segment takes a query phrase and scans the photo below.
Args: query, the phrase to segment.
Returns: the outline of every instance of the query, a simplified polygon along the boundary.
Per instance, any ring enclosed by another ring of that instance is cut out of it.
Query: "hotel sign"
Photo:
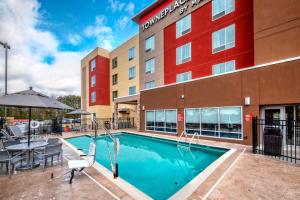
[[[175,12],[173,11],[179,10],[179,14],[181,15],[189,10],[189,8],[192,8],[199,5],[200,3],[204,1],[205,0],[177,0],[171,4],[156,15],[153,17],[152,17],[142,25],[143,31],[147,30],[149,28],[158,22],[162,20],[167,16],[173,13]]]

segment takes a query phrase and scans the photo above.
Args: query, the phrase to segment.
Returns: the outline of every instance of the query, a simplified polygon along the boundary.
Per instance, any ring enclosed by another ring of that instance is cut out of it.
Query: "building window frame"
[[[112,77],[112,85],[117,85],[118,83],[118,74],[113,74]]]
[[[176,39],[177,39],[191,32],[192,28],[192,15],[190,14],[188,15],[187,15],[182,18],[176,22]]]
[[[192,71],[186,71],[188,72],[184,72],[176,75],[176,83],[186,82],[187,81],[192,80]],[[184,80],[180,80],[180,78],[183,78],[179,76],[186,76],[188,77],[183,77]],[[188,79],[185,79],[186,78]]]
[[[151,74],[155,73],[155,58],[152,58],[146,61],[145,62],[145,74]],[[150,67],[150,71],[149,69]]]
[[[91,93],[91,103],[95,103],[96,101],[96,92],[94,91],[92,92]]]
[[[231,13],[235,11],[235,0],[212,0],[212,19],[213,21],[221,18],[226,15]],[[215,11],[216,5],[218,3],[219,3],[221,2],[223,3],[223,7],[217,14],[217,11]]]
[[[155,35],[153,35],[149,37],[145,40],[145,52],[149,52],[155,50]]]
[[[235,71],[236,67],[236,61],[234,60],[230,60],[232,61],[229,61],[221,63],[216,64],[212,66],[212,75],[217,75],[229,73],[233,71]],[[229,65],[232,64],[232,66]],[[223,68],[224,70],[221,69]],[[217,69],[218,68],[220,69]],[[217,72],[218,71],[220,72]]]
[[[90,70],[91,72],[95,71],[96,67],[96,58],[95,58],[91,60],[90,65]]]
[[[184,113],[185,117],[184,118],[184,130],[188,133],[186,134],[192,135],[196,132],[198,132],[199,133],[201,137],[215,138],[231,140],[236,140],[240,141],[244,140],[244,136],[243,125],[244,127],[243,120],[243,107],[241,106],[225,106],[223,107],[213,107],[193,108],[186,108],[184,109]],[[229,109],[231,108],[239,108],[240,110],[240,131],[221,131],[221,120],[220,109],[222,112],[222,109]],[[202,133],[204,131],[209,132],[213,132],[212,130],[204,130],[203,126],[202,125],[202,110],[213,109],[217,110],[218,129],[214,131],[215,136],[214,134],[214,136],[206,134],[206,135]],[[199,129],[187,129],[187,113],[186,115],[187,110],[198,110],[199,118]],[[239,136],[241,137],[227,137],[221,136],[221,132],[223,134],[235,134]]]
[[[128,79],[131,80],[135,79],[136,77],[136,66],[133,66],[129,68],[128,71]]]
[[[192,59],[192,43],[190,42],[188,43],[187,43],[181,46],[176,48],[176,65],[180,65],[191,61]]]
[[[91,77],[91,87],[95,87],[96,85],[96,76],[94,75],[92,76]]]
[[[232,25],[227,26],[212,33],[212,54],[214,54],[230,49],[235,47],[236,37],[236,29],[235,24],[230,24]],[[224,44],[219,44],[218,47],[215,43],[215,42],[220,43],[222,39],[224,40]],[[233,41],[230,41],[230,39],[228,39],[232,37]],[[231,30],[233,35],[231,36],[230,37]],[[225,37],[224,38],[221,39],[221,37]],[[218,38],[219,41],[217,41],[217,39]],[[232,31],[231,29],[232,27]],[[217,35],[218,34],[220,35]],[[223,34],[225,35],[222,35]]]
[[[137,94],[136,87],[135,85],[133,86],[128,87],[128,96],[132,96]],[[134,88],[134,89],[133,90],[133,88]],[[134,92],[133,93],[133,91],[134,91]]]
[[[136,48],[134,47],[132,47],[128,49],[128,60],[130,61],[134,59],[136,55]]]
[[[118,64],[118,57],[114,57],[112,60],[112,69],[113,69],[117,68]]]
[[[114,90],[116,91],[112,91],[112,98],[113,102],[117,97],[118,99],[118,90]]]
[[[178,119],[177,121],[178,110],[176,109],[159,109],[157,110],[146,110],[145,113],[145,130],[147,131],[156,132],[167,133],[177,135],[178,129]],[[156,112],[163,112],[164,114],[164,119],[163,126],[156,126]],[[167,111],[171,112],[175,112],[175,122],[167,122],[166,112],[169,112]],[[151,113],[150,112],[154,113],[153,126],[147,126],[147,113]],[[176,128],[171,125],[171,127],[169,127],[168,128],[167,123],[176,123]],[[173,131],[168,131],[168,130],[172,130]]]
[[[155,87],[155,80],[150,81],[146,82],[144,87],[146,88],[144,89],[150,89]]]

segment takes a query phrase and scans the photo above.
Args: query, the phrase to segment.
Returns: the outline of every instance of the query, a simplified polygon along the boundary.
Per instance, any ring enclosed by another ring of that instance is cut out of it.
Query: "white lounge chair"
[[[83,170],[88,167],[90,167],[95,163],[96,151],[96,143],[93,141],[92,141],[89,146],[89,151],[88,155],[80,155],[87,158],[86,159],[80,160],[69,160],[68,162],[68,166],[70,170],[71,168],[71,176],[69,182],[69,184],[72,184],[72,179],[73,181],[75,171],[81,172]]]

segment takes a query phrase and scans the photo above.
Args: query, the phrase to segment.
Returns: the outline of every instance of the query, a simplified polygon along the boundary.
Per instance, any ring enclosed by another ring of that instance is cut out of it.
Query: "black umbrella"
[[[69,110],[73,110],[73,108],[58,101],[57,100],[35,91],[34,91],[31,86],[29,90],[27,90],[2,96],[0,96],[0,106],[15,107],[25,107],[29,108],[29,124],[28,141],[28,147],[30,144],[30,134],[31,112],[32,108],[43,108],[56,109],[65,110],[63,109]]]
[[[76,110],[75,110],[66,114],[70,115],[90,115],[92,114],[84,110],[78,109]],[[81,125],[81,120],[80,122],[80,127]],[[74,121],[74,125],[75,127],[75,123]]]

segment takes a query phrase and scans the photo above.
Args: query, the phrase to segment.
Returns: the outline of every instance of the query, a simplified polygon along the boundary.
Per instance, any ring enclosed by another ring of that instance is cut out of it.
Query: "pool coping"
[[[204,183],[207,178],[226,160],[238,149],[233,148],[216,145],[208,145],[199,143],[199,145],[192,140],[192,144],[212,147],[225,149],[229,150],[216,160],[213,162],[184,186],[179,190],[167,199],[175,200],[179,200],[186,199],[192,195],[202,183]],[[135,199],[152,199],[152,198],[131,184],[120,177],[116,179],[112,178],[113,177],[113,173],[97,162],[92,166],[107,178],[118,186]],[[120,131],[115,133],[121,132],[136,135],[140,135],[155,138],[174,141],[177,142],[178,138],[173,138],[165,137],[158,135],[149,135],[145,133],[128,131]],[[89,135],[82,135],[80,136],[76,136],[62,139],[65,144],[75,151],[79,155],[83,153],[75,148],[72,144],[68,143],[65,139],[74,138],[84,136],[91,136]],[[180,141],[186,143],[186,141]]]

